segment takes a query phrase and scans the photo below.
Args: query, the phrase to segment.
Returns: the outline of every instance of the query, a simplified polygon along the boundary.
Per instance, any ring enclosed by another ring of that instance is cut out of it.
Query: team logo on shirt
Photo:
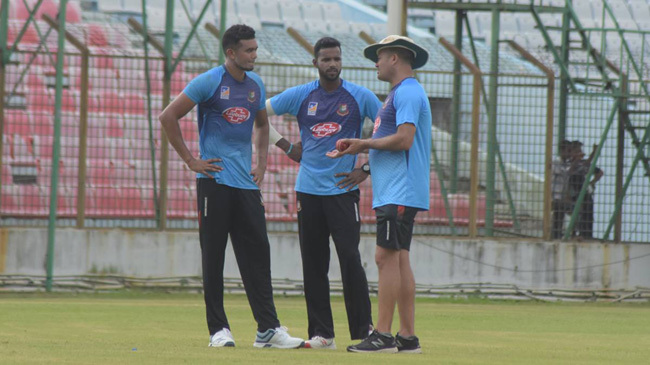
[[[349,110],[347,104],[341,104],[338,109],[337,112],[338,115],[341,116],[345,116],[349,114]]]
[[[255,95],[255,91],[249,91],[248,95],[247,100],[252,103],[253,101],[254,103],[256,99]]]
[[[230,92],[230,88],[227,86],[222,86],[220,92],[220,99],[222,99],[229,100]]]
[[[307,116],[315,116],[317,111],[318,103],[316,102],[310,102],[308,106]]]
[[[375,134],[381,124],[381,120],[380,116],[377,116],[374,123],[373,131],[373,135]]]
[[[341,130],[341,126],[337,123],[333,122],[324,122],[314,125],[311,129],[312,135],[317,138],[321,138],[333,135],[337,133]]]
[[[225,110],[222,114],[227,121],[232,124],[239,124],[249,119],[250,113],[248,109],[241,107],[232,107]]]

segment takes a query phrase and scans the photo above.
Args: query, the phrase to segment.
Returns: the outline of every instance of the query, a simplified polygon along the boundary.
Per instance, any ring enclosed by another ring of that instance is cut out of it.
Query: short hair
[[[397,47],[391,48],[391,50],[401,59],[405,62],[410,65],[412,65],[415,57],[414,53],[410,50],[403,48]]]
[[[233,48],[241,40],[246,40],[255,39],[255,30],[249,26],[242,24],[236,24],[227,29],[224,33],[221,42],[222,48],[225,53],[229,48]]]
[[[318,54],[321,49],[326,48],[332,48],[336,47],[341,48],[341,44],[340,43],[337,39],[330,37],[324,37],[320,39],[319,39],[314,46],[314,58],[318,59]]]

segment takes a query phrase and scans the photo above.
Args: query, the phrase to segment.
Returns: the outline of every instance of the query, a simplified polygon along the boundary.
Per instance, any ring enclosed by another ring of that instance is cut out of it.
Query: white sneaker
[[[321,336],[315,336],[305,342],[304,348],[321,349],[328,349],[335,350],[336,348],[334,338],[325,338]]]
[[[235,343],[231,333],[228,328],[223,328],[223,329],[214,334],[210,338],[209,347],[234,347]]]
[[[270,329],[262,333],[257,331],[257,336],[253,347],[264,348],[273,348],[288,349],[304,347],[305,343],[303,339],[291,337],[288,333],[286,327],[282,326],[275,329]]]

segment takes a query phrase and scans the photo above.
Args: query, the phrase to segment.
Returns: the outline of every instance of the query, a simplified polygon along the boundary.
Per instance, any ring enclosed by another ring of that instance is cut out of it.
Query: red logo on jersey
[[[375,119],[373,130],[373,135],[375,134],[381,124],[381,120],[380,116],[376,116],[378,117]]]
[[[327,137],[333,135],[337,133],[341,130],[341,126],[337,123],[333,122],[325,122],[314,125],[311,129],[312,135],[317,138]]]
[[[235,124],[239,124],[249,119],[250,113],[246,108],[240,107],[232,107],[225,110],[222,115],[230,123]]]

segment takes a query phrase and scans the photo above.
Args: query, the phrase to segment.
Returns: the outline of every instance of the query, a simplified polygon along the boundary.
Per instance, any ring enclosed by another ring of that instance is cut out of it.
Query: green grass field
[[[581,364],[648,363],[650,356],[650,304],[564,303],[545,303],[473,300],[418,299],[416,306],[416,327],[423,349],[422,355],[386,354],[349,354],[344,347],[354,342],[349,340],[342,298],[332,297],[336,328],[338,349],[334,351],[257,349],[252,347],[255,334],[255,326],[245,295],[227,295],[226,304],[232,331],[237,342],[237,348],[209,348],[202,295],[132,292],[105,294],[0,294],[0,364],[42,363],[89,364],[231,364],[270,364],[432,364]],[[281,321],[294,336],[306,336],[306,311],[303,297],[276,297],[276,303]],[[377,308],[373,297],[373,312]]]

